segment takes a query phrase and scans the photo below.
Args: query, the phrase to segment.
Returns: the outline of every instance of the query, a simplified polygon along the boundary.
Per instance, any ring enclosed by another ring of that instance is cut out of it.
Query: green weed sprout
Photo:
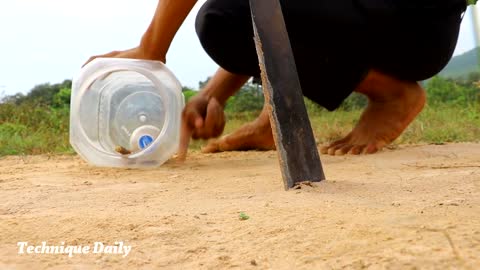
[[[248,220],[250,217],[246,214],[243,212],[242,211],[239,215],[239,219],[243,221],[244,220]]]

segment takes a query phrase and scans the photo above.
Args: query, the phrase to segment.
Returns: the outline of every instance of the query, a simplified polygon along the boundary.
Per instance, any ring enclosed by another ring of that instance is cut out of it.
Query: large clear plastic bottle
[[[180,131],[181,115],[184,105],[184,97],[181,90],[181,85],[174,75],[162,62],[156,61],[109,58],[98,58],[86,65],[74,79],[72,88],[71,101],[70,130],[70,143],[79,155],[92,164],[99,166],[116,167],[152,167],[161,165],[175,154],[178,149]]]

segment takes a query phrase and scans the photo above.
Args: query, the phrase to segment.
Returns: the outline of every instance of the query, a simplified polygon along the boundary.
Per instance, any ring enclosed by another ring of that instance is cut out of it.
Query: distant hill
[[[478,62],[479,58],[480,51],[480,47],[475,48],[477,49],[473,49],[463,54],[457,56],[452,59],[448,65],[441,71],[439,75],[445,77],[453,78],[464,77],[471,73],[475,71],[480,71]]]

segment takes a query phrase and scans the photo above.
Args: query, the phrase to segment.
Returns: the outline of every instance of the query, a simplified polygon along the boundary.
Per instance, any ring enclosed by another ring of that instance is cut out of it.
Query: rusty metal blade
[[[250,6],[252,15],[256,46],[262,75],[262,82],[265,96],[270,115],[270,120],[279,157],[285,188],[288,189],[300,182],[306,181],[317,182],[325,179],[324,173],[306,109],[293,55],[280,4],[278,0],[250,0]]]

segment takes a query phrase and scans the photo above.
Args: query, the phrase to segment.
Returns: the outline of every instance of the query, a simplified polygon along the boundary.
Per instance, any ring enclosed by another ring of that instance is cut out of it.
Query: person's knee
[[[258,60],[253,39],[253,27],[252,27],[248,1],[232,1],[208,0],[202,7],[197,14],[195,26],[198,37],[202,46],[210,57],[220,66],[231,73],[255,76],[259,74]]]
[[[196,32],[202,44],[206,41],[206,39],[209,35],[208,36],[208,31],[212,28],[208,23],[215,19],[215,15],[213,11],[212,12],[212,7],[211,5],[212,1],[207,1],[200,9],[196,16],[195,27]]]
[[[225,25],[227,19],[220,8],[215,4],[220,1],[214,0],[210,0],[205,3],[201,8],[198,13],[196,18],[195,27],[197,35],[202,46],[213,59],[218,54],[221,49],[218,45],[222,40],[222,38],[228,38],[222,35],[226,32]]]

